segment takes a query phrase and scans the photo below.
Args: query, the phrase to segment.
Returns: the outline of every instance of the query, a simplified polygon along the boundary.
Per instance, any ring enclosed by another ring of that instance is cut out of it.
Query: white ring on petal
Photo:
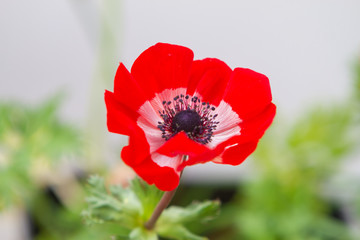
[[[180,172],[176,170],[181,163],[182,161],[182,156],[179,155],[174,157],[170,157],[156,153],[155,153],[151,155],[151,159],[157,164],[162,167],[168,167],[172,168],[179,174]]]
[[[158,123],[163,121],[159,113],[163,111],[163,101],[171,101],[172,104],[174,98],[182,94],[186,96],[186,88],[178,88],[176,89],[165,89],[163,92],[155,94],[155,97],[151,100],[146,102],[139,108],[138,112],[140,115],[137,120],[137,125],[144,131],[146,139],[150,147],[150,152],[153,161],[160,166],[178,167],[177,166],[181,160],[181,155],[173,158],[158,154],[157,153],[153,154],[159,148],[167,141],[162,136],[161,130],[157,127]],[[213,149],[219,144],[229,139],[234,136],[241,135],[241,129],[239,125],[242,121],[236,112],[234,112],[229,104],[222,100],[219,105],[215,109],[212,115],[218,114],[215,121],[219,122],[216,129],[214,131],[210,142],[205,145]],[[197,96],[202,101],[201,94],[196,93],[192,96]]]
[[[163,120],[158,112],[163,110],[163,101],[172,101],[177,96],[181,94],[186,95],[186,88],[178,88],[176,89],[165,89],[163,92],[155,94],[155,97],[151,100],[146,102],[139,108],[138,112],[140,116],[137,120],[137,124],[144,132],[148,143],[150,147],[150,154],[154,152],[164,144],[166,140],[162,137],[162,133],[158,127],[157,128],[158,122],[163,122]]]
[[[219,144],[229,139],[234,136],[241,135],[241,129],[239,125],[242,121],[236,112],[234,112],[229,104],[222,100],[213,113],[213,115],[218,114],[218,115],[215,120],[216,121],[218,122],[216,130],[213,131],[213,135],[211,139],[212,141],[207,144],[209,148],[213,149]]]

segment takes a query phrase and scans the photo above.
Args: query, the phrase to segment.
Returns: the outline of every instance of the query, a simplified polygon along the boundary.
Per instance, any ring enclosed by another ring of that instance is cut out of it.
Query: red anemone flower
[[[129,145],[123,148],[121,155],[124,162],[135,170],[135,172],[149,184],[154,184],[163,191],[169,191],[174,189],[179,185],[180,174],[184,167],[192,165],[211,161],[215,163],[237,165],[243,162],[247,156],[254,151],[259,140],[271,123],[275,115],[276,108],[273,104],[269,82],[266,76],[248,69],[240,68],[231,69],[223,62],[217,59],[211,58],[193,61],[193,52],[185,47],[174,45],[159,43],[146,50],[137,58],[129,72],[122,63],[118,68],[114,82],[114,92],[106,91],[105,96],[107,111],[107,124],[109,131],[129,136]]]

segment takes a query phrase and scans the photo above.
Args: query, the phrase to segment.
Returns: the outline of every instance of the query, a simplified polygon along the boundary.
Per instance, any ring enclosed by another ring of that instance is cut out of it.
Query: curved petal
[[[252,141],[254,142],[249,142],[247,143],[230,146],[227,148],[225,148],[224,152],[218,157],[213,160],[214,163],[223,164],[238,165],[242,163],[252,152],[254,152],[257,146],[258,141]]]
[[[186,166],[191,166],[193,165],[205,163],[211,161],[220,155],[223,151],[224,150],[220,147],[217,147],[217,148],[207,151],[204,152],[196,155],[191,156],[190,155],[188,160],[181,163],[177,169],[178,171],[182,171]]]
[[[135,111],[137,111],[142,104],[146,101],[144,93],[138,84],[131,75],[122,63],[121,62],[117,70],[114,81],[114,93],[117,100]]]
[[[135,61],[131,69],[131,73],[135,80],[147,95],[147,99],[152,99],[156,93],[162,92],[163,90],[175,88],[186,87],[188,83],[190,71],[193,59],[193,52],[189,49],[185,47],[169,44],[159,43],[144,51]]]
[[[160,189],[164,191],[169,191],[174,189],[178,186],[180,177],[180,173],[176,169],[181,160],[177,159],[170,159],[174,162],[178,164],[174,164],[166,159],[162,158],[162,159],[157,156],[150,156],[150,148],[143,131],[138,127],[130,135],[129,141],[129,145],[122,149],[121,156],[125,164],[129,166],[143,179],[149,184],[154,184]]]
[[[165,155],[169,157],[172,157],[180,155],[186,155],[191,156],[204,153],[204,152],[209,151],[209,148],[202,144],[200,144],[194,141],[187,137],[187,136],[184,132],[180,132],[170,139],[157,150],[156,152],[160,154]]]
[[[227,86],[232,70],[223,62],[217,59],[213,58],[208,58],[206,59],[194,61],[191,71],[190,78],[188,86],[187,94],[192,95],[196,92],[200,94],[203,102],[208,102],[216,106],[219,104],[223,97],[224,92]]]
[[[225,89],[225,93],[224,100],[229,103],[242,120],[245,120],[254,116],[258,114],[269,104],[270,104],[272,99],[269,81],[265,75],[258,73],[249,69],[240,68],[236,68],[233,72],[226,90]]]
[[[138,114],[122,104],[118,102],[113,93],[105,90],[105,102],[107,110],[107,126],[109,131],[112,132],[125,135],[129,135],[133,132],[136,127],[136,121]]]
[[[136,166],[142,164],[145,159],[150,156],[150,152],[149,150],[150,148],[145,136],[144,132],[137,126],[136,127],[129,137],[129,142],[128,146],[123,147],[122,151],[121,152],[121,157],[126,164],[134,168]]]
[[[163,191],[171,191],[175,189],[179,184],[180,178],[180,174],[174,169],[170,167],[162,167],[155,163],[155,162],[149,157],[144,160],[142,164],[132,167],[137,174],[144,180],[149,184],[155,184],[157,188],[158,188]],[[125,160],[124,161],[126,164]]]
[[[252,141],[256,139],[260,139],[262,137],[266,130],[271,124],[272,123],[276,113],[276,106],[272,103],[270,103],[261,113],[250,119],[245,120],[245,121],[240,124],[241,130],[241,137],[240,135],[241,140],[239,141],[243,142]]]

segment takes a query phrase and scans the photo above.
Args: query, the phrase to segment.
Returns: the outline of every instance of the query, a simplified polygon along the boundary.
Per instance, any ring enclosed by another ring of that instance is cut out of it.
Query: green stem
[[[155,209],[152,215],[149,220],[144,224],[145,228],[149,230],[153,229],[157,221],[161,214],[164,210],[170,203],[172,199],[176,192],[177,188],[173,189],[175,190],[170,191],[166,191],[163,195]],[[184,155],[182,161],[186,161],[188,156],[186,155]],[[181,171],[180,176],[181,178],[182,173]]]
[[[168,206],[176,192],[177,188],[173,190],[165,192],[162,197],[155,209],[152,215],[149,220],[145,223],[145,228],[149,230],[153,229],[156,223],[156,222],[165,208]]]

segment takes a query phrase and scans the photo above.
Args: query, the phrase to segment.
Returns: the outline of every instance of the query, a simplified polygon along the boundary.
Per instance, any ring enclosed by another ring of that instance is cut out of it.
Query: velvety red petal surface
[[[223,97],[224,92],[227,86],[232,70],[223,62],[217,59],[211,58],[206,58],[208,59],[194,61],[192,68],[189,82],[187,92],[190,95],[194,94],[194,91],[200,93],[204,102],[208,102],[216,106],[219,104]]]
[[[256,149],[258,141],[253,141],[255,142],[250,142],[231,147],[230,148],[225,150],[223,154],[221,154],[220,159],[216,161],[213,162],[223,164],[238,165],[240,164]]]
[[[205,163],[211,161],[217,157],[223,152],[224,148],[218,148],[218,147],[216,148],[196,155],[190,156],[189,155],[189,159],[181,164],[179,166],[177,170],[180,171],[182,171],[186,166],[190,166],[198,164]]]
[[[125,67],[121,62],[120,64],[115,75],[114,86],[114,93],[117,100],[134,111],[136,112],[142,104],[146,101],[144,92]]]
[[[225,101],[230,104],[233,109],[239,116],[243,120],[250,118],[258,114],[265,109],[267,105],[271,103],[272,97],[268,78],[264,75],[249,69],[239,68],[234,69],[234,70],[227,87],[224,98]]]
[[[200,144],[194,141],[187,137],[187,135],[183,132],[181,132],[176,135],[170,139],[161,147],[155,152],[157,152],[163,155],[170,156],[168,157],[173,157],[179,155],[185,155],[192,156],[204,153],[205,152],[209,151],[209,148],[202,144]]]
[[[241,128],[241,135],[238,140],[240,143],[245,142],[252,141],[256,139],[260,139],[262,137],[266,130],[271,124],[272,123],[276,113],[276,106],[272,103],[268,104],[264,110],[259,114],[251,118],[244,121],[244,122],[240,124]]]
[[[156,93],[159,93],[166,89],[183,87],[187,87],[191,67],[193,60],[193,52],[188,48],[180,46],[161,43],[158,43],[143,52],[135,61],[131,69],[131,73],[135,80],[143,90],[147,96],[148,99],[152,99]]]
[[[155,184],[157,188],[158,188],[163,191],[171,191],[173,190],[179,185],[180,177],[172,168],[168,167],[161,167],[159,166],[155,163],[149,157],[145,160],[144,160],[143,164],[133,167],[134,171],[144,180],[149,184]],[[131,165],[127,163],[130,167]]]
[[[138,114],[119,102],[115,96],[113,92],[105,91],[105,100],[107,111],[107,121],[108,131],[112,132],[125,135],[129,135],[133,132],[136,127],[136,121]]]

